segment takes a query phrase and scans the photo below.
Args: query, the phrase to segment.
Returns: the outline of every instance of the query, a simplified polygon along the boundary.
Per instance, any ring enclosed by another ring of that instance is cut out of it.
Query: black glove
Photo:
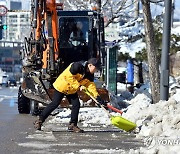
[[[107,106],[107,102],[106,102],[103,100],[102,100],[100,96],[97,96],[96,99],[100,104],[106,107]],[[99,107],[100,107],[100,106],[99,105]]]

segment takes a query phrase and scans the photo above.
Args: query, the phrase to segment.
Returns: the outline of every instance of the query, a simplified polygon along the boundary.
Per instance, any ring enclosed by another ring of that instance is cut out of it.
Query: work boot
[[[85,131],[81,129],[76,125],[74,125],[74,123],[70,123],[68,127],[68,131],[78,133],[83,133]]]
[[[39,117],[34,123],[34,128],[38,130],[41,130],[42,124],[43,123],[41,119]]]

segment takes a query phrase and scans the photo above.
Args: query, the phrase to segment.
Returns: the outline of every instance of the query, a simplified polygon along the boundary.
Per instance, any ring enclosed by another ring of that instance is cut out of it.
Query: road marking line
[[[11,99],[10,102],[9,106],[12,107],[14,107],[14,99]]]
[[[0,98],[0,101],[1,103],[4,99],[5,98]]]

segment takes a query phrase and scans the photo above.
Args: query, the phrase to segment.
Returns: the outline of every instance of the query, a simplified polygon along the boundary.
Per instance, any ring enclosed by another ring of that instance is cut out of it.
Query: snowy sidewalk
[[[134,134],[125,133],[120,130],[113,127],[112,126],[104,127],[101,125],[97,125],[93,124],[89,127],[82,127],[80,122],[79,124],[80,128],[84,129],[86,133],[77,133],[67,132],[67,123],[56,124],[54,123],[46,123],[43,127],[43,131],[36,131],[35,134],[31,135],[28,136],[29,141],[26,143],[21,143],[18,145],[25,147],[29,147],[31,146],[33,150],[32,153],[54,153],[52,154],[59,153],[94,153],[127,153],[124,151],[128,151],[131,149],[136,149],[143,146],[143,141],[137,139]]]

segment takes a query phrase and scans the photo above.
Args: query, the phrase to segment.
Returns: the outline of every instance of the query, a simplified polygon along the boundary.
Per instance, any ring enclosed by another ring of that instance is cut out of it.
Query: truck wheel
[[[30,112],[30,99],[24,96],[21,90],[21,86],[19,87],[18,98],[18,110],[20,114],[29,114]]]
[[[36,116],[40,114],[39,103],[36,101],[35,100],[31,100],[30,103],[30,113],[34,116]]]

